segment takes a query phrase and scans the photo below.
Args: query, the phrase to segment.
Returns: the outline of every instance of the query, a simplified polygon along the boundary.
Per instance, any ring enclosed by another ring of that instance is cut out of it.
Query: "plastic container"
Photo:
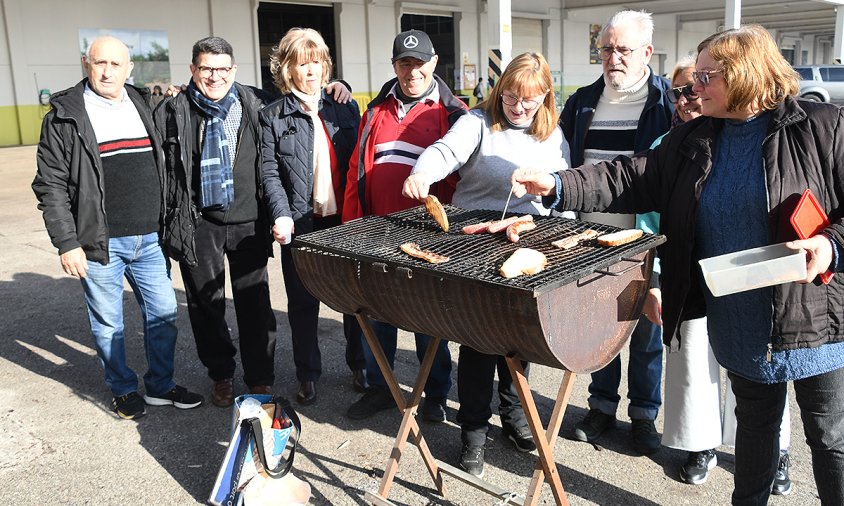
[[[712,293],[716,297],[759,288],[796,281],[806,277],[806,258],[804,250],[791,250],[782,243],[745,250],[705,259],[699,261],[707,285]]]

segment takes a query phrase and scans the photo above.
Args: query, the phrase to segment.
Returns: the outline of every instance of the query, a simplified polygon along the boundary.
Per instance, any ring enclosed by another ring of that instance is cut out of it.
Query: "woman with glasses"
[[[510,175],[519,167],[542,167],[551,172],[568,168],[569,150],[559,126],[549,66],[544,57],[537,53],[524,53],[514,58],[494,86],[487,99],[458,120],[443,138],[426,149],[420,156],[411,174],[405,181],[403,191],[405,196],[421,200],[427,197],[430,185],[457,171],[460,176],[452,201],[455,206],[468,209],[504,210],[511,190]],[[527,452],[536,448],[504,357],[483,354],[463,344],[460,348],[457,380],[460,405],[457,418],[462,428],[462,448],[460,466],[473,475],[483,475],[484,446],[490,417],[495,373],[497,368],[499,379],[500,414],[503,435],[511,440],[518,451]],[[550,213],[535,196],[511,199],[507,208],[508,213],[546,215]]]
[[[687,458],[680,470],[680,477],[684,482],[696,485],[705,483],[710,470],[717,465],[716,447],[725,444],[734,446],[736,424],[734,412],[735,400],[727,378],[726,383],[726,398],[722,409],[720,368],[709,344],[706,317],[681,321],[679,333],[683,338],[679,350],[666,354],[664,387],[665,394],[662,444],[668,447],[688,451]],[[696,62],[694,56],[686,56],[677,62],[672,73],[669,99],[676,105],[672,123],[674,127],[701,116],[701,99],[693,89],[694,83],[693,74]],[[781,496],[791,492],[791,484],[788,473],[789,459],[787,452],[790,442],[790,412],[786,402],[780,429],[780,462],[772,491]],[[654,324],[661,325],[661,289],[652,287],[647,297],[643,311]],[[653,212],[637,216],[637,227],[650,233],[659,233],[659,214]],[[658,259],[655,265],[655,275],[659,274]],[[653,144],[659,145],[662,137]]]
[[[815,279],[820,273],[844,271],[844,207],[844,116],[837,106],[797,100],[798,78],[765,28],[754,25],[719,32],[699,43],[693,91],[700,96],[702,116],[673,129],[654,150],[628,158],[553,174],[521,170],[514,173],[515,195],[529,193],[547,196],[546,204],[556,209],[598,209],[623,212],[661,211],[661,231],[669,240],[660,250],[664,335],[673,348],[681,344],[683,337],[679,322],[706,316],[710,344],[718,362],[727,369],[736,401],[737,421],[733,504],[767,505],[779,461],[779,434],[788,383],[792,381],[812,459],[817,492],[823,505],[844,505],[844,279],[838,274],[827,286]],[[701,259],[781,242],[793,250],[805,251],[807,275],[802,281],[714,297],[704,282],[697,261]],[[788,220],[799,196],[809,187],[832,223],[810,239],[798,240]]]
[[[276,84],[283,96],[263,109],[260,120],[263,127],[262,151],[263,155],[262,179],[265,199],[272,221],[272,235],[281,246],[281,262],[288,302],[288,314],[293,344],[293,356],[299,387],[296,397],[298,404],[309,405],[316,401],[316,384],[322,372],[318,337],[319,301],[306,290],[296,271],[290,246],[293,236],[338,225],[340,221],[348,162],[355,145],[360,117],[357,102],[341,103],[325,91],[333,67],[328,48],[319,32],[309,28],[291,28],[270,55],[270,66]],[[347,344],[346,361],[353,373],[355,389],[365,389],[363,352],[358,338],[360,331],[351,323],[352,317],[346,315],[344,322]]]

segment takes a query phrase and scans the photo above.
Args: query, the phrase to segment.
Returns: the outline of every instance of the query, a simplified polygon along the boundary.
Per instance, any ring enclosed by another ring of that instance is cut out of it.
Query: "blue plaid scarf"
[[[234,192],[233,169],[230,154],[231,145],[226,135],[223,123],[231,107],[240,99],[236,89],[233,85],[224,98],[217,102],[210,100],[201,93],[192,80],[188,88],[188,95],[191,100],[205,115],[205,129],[201,152],[200,171],[200,204],[202,209],[221,210],[225,211],[234,200]]]

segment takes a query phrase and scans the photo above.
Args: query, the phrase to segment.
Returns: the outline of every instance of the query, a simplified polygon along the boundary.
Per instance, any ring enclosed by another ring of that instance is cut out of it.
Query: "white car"
[[[804,66],[794,66],[794,69],[801,75],[800,86],[800,97],[806,99],[821,102],[829,102],[837,104],[844,104],[844,65],[808,65]]]

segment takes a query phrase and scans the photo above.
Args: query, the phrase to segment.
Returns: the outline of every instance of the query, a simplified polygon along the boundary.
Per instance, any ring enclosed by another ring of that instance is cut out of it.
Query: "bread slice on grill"
[[[503,264],[500,269],[500,274],[505,278],[513,278],[522,275],[532,275],[542,271],[547,264],[547,258],[542,252],[528,248],[518,248]]]
[[[606,246],[620,246],[634,241],[643,236],[643,231],[639,229],[629,229],[599,236],[596,240],[599,245]]]
[[[444,232],[449,232],[449,224],[447,216],[443,206],[436,196],[432,195],[428,195],[425,200],[425,206],[427,211]]]

